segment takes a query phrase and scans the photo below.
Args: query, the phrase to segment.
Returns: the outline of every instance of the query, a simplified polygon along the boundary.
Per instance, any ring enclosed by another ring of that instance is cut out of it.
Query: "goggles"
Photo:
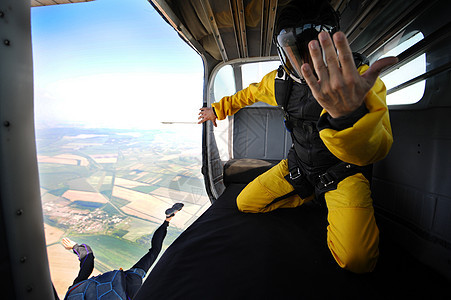
[[[305,24],[305,25],[298,27],[282,29],[276,38],[276,42],[278,53],[284,67],[288,74],[302,80],[301,66],[305,63],[309,61],[309,56],[308,43],[313,40],[318,39],[318,35],[322,30],[332,34],[335,31],[336,27],[328,25]]]

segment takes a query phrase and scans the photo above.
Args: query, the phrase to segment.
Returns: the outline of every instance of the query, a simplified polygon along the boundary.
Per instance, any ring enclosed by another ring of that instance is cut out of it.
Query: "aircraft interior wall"
[[[378,220],[382,228],[381,232],[392,241],[401,245],[420,260],[432,266],[446,276],[451,279],[451,228],[450,224],[451,208],[451,187],[449,183],[451,168],[451,161],[449,157],[449,150],[451,146],[451,136],[449,130],[451,123],[449,117],[451,107],[411,111],[392,111],[391,117],[395,141],[387,158],[380,163],[375,165],[373,180],[373,196],[376,209],[379,213]]]
[[[450,25],[446,11],[450,12],[451,6],[449,2],[437,1],[427,9],[411,24],[407,27],[406,31],[419,31],[423,33],[426,41],[423,46],[419,46],[418,52],[426,53],[426,74],[418,80],[425,79],[424,95],[418,103],[407,105],[390,105],[390,116],[394,138],[392,149],[385,159],[375,165],[373,177],[373,196],[376,209],[379,213],[379,223],[386,235],[394,242],[399,244],[417,258],[451,279],[451,186],[449,182],[451,175],[451,162],[449,154],[451,147],[450,116],[451,110],[451,73],[450,69],[451,55],[451,44]]]
[[[0,212],[1,270],[3,275],[2,286],[2,293],[9,295],[7,299],[53,299],[53,293],[45,244],[42,209],[40,195],[34,126],[33,83],[33,72],[30,15],[30,1],[1,0],[0,5],[0,126]]]

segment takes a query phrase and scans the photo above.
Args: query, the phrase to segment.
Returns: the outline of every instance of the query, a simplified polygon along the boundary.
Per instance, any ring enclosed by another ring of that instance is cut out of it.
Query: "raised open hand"
[[[334,118],[344,116],[354,111],[361,106],[366,95],[374,85],[382,69],[398,62],[397,57],[388,57],[374,62],[364,74],[360,75],[355,65],[351,49],[346,37],[343,32],[336,32],[333,37],[333,43],[328,32],[321,32],[318,36],[321,47],[319,46],[318,41],[314,40],[309,43],[309,48],[317,78],[313,72],[310,64],[304,64],[301,69],[304,78],[311,89],[313,95],[320,105]],[[323,49],[327,65],[324,63],[321,48]],[[334,47],[334,42],[337,49]]]

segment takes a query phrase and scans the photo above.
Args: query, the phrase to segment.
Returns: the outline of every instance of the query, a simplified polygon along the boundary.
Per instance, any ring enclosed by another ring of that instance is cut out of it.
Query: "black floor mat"
[[[333,260],[326,243],[327,209],[312,203],[293,209],[280,209],[270,213],[260,214],[246,214],[238,211],[235,202],[236,197],[245,185],[231,184],[222,196],[168,248],[152,271],[135,299],[389,299],[449,299],[449,282],[416,261],[383,239],[381,232],[381,255],[375,271],[369,274],[359,275],[343,270]]]

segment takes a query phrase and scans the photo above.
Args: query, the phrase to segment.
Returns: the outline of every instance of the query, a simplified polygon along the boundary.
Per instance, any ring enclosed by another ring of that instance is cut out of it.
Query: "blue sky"
[[[97,0],[93,2],[37,7],[31,9],[34,70],[35,100],[35,113],[37,126],[56,126],[76,124],[85,127],[101,127],[146,129],[158,127],[161,121],[197,121],[197,109],[202,105],[203,64],[200,56],[184,42],[180,38],[173,28],[167,24],[146,0]]]

